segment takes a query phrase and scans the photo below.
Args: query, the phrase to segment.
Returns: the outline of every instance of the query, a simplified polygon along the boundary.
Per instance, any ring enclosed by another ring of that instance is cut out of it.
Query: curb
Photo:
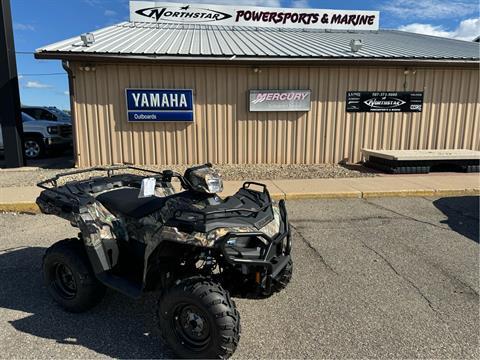
[[[416,197],[441,196],[445,195],[436,191],[432,189],[427,190],[423,190],[419,189],[420,190],[409,190],[387,191],[366,191],[362,193],[362,198],[369,198],[390,197]]]
[[[38,206],[35,202],[31,202],[25,201],[26,202],[8,203],[0,203],[0,212],[10,212],[31,213],[36,214],[40,213],[40,210]]]
[[[458,195],[462,196],[469,195],[473,195],[480,196],[480,190],[478,187],[477,189],[473,189],[455,190],[436,190],[435,192],[435,196],[441,195],[442,196],[458,196]]]
[[[355,192],[332,192],[326,193],[328,192],[322,193],[289,193],[285,194],[284,199],[287,200],[296,200],[319,199],[329,199],[352,198],[362,198],[362,193],[358,191]]]
[[[270,195],[271,199],[279,201],[277,200],[285,200],[286,198],[285,194],[283,193],[271,193]]]
[[[398,197],[434,197],[469,196],[480,196],[480,189],[447,189],[445,190],[412,190],[390,191],[377,191],[355,192],[341,192],[319,193],[293,193],[283,194],[275,193],[271,195],[272,199],[277,200],[291,200],[336,199],[367,198]],[[22,202],[0,203],[0,212],[14,212],[38,214],[41,211],[35,202],[24,201]]]
[[[376,191],[354,192],[311,193],[293,193],[284,195],[286,200],[296,200],[319,199],[330,199],[353,198],[371,198],[394,197],[436,197],[467,196],[480,196],[480,189],[463,189],[435,190],[409,190],[387,191]]]

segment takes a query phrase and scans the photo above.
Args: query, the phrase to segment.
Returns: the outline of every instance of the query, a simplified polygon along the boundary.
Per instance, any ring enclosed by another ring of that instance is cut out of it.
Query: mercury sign
[[[243,6],[232,6],[165,2],[151,1],[130,1],[130,22],[147,22],[177,24],[200,24],[209,25],[242,26],[288,28],[342,30],[379,30],[379,11],[314,9],[278,8]]]
[[[193,107],[193,94],[192,90],[148,89],[126,89],[126,95],[128,119],[129,122],[158,122],[181,121],[191,122],[194,120]]]
[[[309,111],[311,106],[310,94],[311,95],[310,90],[251,90],[249,98],[249,109],[251,112],[278,111]]]

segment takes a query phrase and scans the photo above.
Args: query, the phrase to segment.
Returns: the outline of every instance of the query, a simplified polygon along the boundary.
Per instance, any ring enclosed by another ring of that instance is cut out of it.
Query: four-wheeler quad
[[[44,189],[36,201],[43,213],[56,215],[68,220],[81,230],[77,238],[59,241],[47,250],[43,262],[44,279],[51,296],[68,311],[79,312],[87,310],[100,302],[107,286],[133,298],[139,298],[145,291],[159,291],[158,312],[158,326],[163,337],[177,355],[187,358],[226,358],[233,354],[240,339],[240,316],[230,295],[267,296],[284,288],[292,276],[291,237],[284,201],[273,202],[265,185],[246,181],[236,194],[222,199],[216,194],[224,189],[221,178],[210,164],[188,168],[183,176],[172,171],[155,172],[126,165],[86,169],[62,174],[37,184]],[[102,171],[108,176],[59,183],[65,176]],[[179,179],[183,191],[175,192],[171,178]],[[146,176],[137,175],[142,171],[150,174]]]

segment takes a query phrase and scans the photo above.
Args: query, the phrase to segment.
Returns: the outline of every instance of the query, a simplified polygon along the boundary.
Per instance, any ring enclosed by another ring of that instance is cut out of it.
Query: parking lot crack
[[[444,227],[437,224],[426,221],[420,220],[410,216],[401,213],[386,207],[379,204],[374,203],[364,199],[365,202],[372,206],[389,212],[401,217],[401,218],[419,223],[432,226],[445,231],[450,231],[450,229]]]
[[[383,260],[392,271],[399,277],[408,283],[420,296],[427,304],[432,311],[437,314],[439,310],[435,309],[435,308],[430,300],[414,282],[404,275],[399,272],[385,256],[378,251],[371,247],[366,244],[365,242],[361,241],[362,245],[366,248],[374,253]]]
[[[446,269],[438,263],[432,261],[426,257],[424,253],[419,253],[418,249],[411,249],[408,245],[405,249],[411,254],[417,256],[421,256],[422,260],[424,263],[438,271],[444,276],[461,287],[476,298],[478,299],[479,295],[478,291],[466,282],[462,280],[450,271]]]
[[[295,231],[298,235],[299,237],[306,246],[312,250],[319,259],[324,266],[330,271],[336,275],[338,275],[338,273],[327,263],[322,255],[318,250],[318,249],[313,246],[300,232],[294,225],[290,223],[290,225]]]

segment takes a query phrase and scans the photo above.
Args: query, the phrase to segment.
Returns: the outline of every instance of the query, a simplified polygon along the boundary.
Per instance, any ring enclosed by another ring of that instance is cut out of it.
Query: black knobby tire
[[[229,293],[218,284],[207,278],[201,277],[193,277],[178,281],[175,285],[165,291],[158,302],[158,325],[164,339],[178,356],[185,358],[201,358],[205,359],[228,358],[234,353],[240,338],[240,316],[233,301],[230,297]]]
[[[49,292],[56,302],[66,310],[70,312],[82,312],[88,310],[100,302],[105,294],[106,288],[95,277],[83,244],[79,239],[66,239],[56,243],[48,248],[43,259],[43,270],[45,283]]]
[[[293,261],[290,259],[285,267],[280,273],[277,278],[272,281],[272,293],[276,292],[280,292],[282,290],[288,285],[292,277],[293,271]]]

